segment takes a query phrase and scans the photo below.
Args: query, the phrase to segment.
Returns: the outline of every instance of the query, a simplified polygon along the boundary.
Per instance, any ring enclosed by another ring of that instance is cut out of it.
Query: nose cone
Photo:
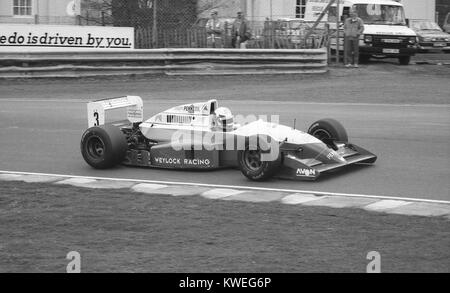
[[[343,164],[347,163],[347,161],[340,155],[335,151],[334,150],[329,148],[326,144],[322,143],[316,143],[312,144],[307,144],[302,146],[304,153],[307,157],[315,158],[315,159],[328,164],[336,163]]]

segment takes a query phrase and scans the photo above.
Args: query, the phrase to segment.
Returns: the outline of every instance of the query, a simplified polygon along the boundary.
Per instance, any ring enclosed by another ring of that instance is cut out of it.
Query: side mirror
[[[406,22],[406,24],[409,28],[410,23],[410,19],[406,18],[405,20]]]

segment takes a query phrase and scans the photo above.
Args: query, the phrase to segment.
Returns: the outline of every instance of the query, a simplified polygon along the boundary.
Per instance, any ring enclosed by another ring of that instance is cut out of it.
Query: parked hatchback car
[[[450,35],[442,30],[435,22],[427,20],[409,20],[409,27],[415,31],[419,39],[419,52],[427,52],[433,50],[441,50],[445,52],[450,52]]]

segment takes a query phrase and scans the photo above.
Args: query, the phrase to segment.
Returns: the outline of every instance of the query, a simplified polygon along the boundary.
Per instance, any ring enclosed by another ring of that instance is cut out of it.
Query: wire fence
[[[27,23],[44,24],[60,24],[90,26],[101,26],[134,27],[135,31],[135,48],[140,49],[163,48],[204,48],[211,47],[208,37],[207,26],[208,18],[202,16],[209,16],[209,10],[201,11],[197,0],[81,0],[81,14],[75,17],[61,16],[33,16],[28,19]],[[323,26],[319,26],[306,40],[305,37],[312,24],[299,19],[283,20],[248,21],[250,29],[249,38],[242,47],[251,48],[284,49],[315,48],[325,47],[328,39],[327,32]],[[223,32],[220,37],[220,48],[233,48],[233,26],[234,18],[220,18],[222,25]],[[12,20],[0,16],[0,22],[7,22]]]
[[[78,24],[83,25],[126,26],[135,28],[135,47],[144,49],[157,48],[205,48],[209,46],[206,26],[208,18],[198,16],[205,15],[204,11],[199,11],[198,0],[168,0],[164,1],[144,0],[83,0],[81,9],[82,13],[78,18]],[[251,38],[245,42],[245,47],[250,48],[290,49],[301,48],[318,48],[325,45],[326,38],[324,29],[317,29],[306,41],[304,38],[308,29],[312,24],[297,20],[284,20],[279,21],[259,21],[249,22],[251,30]],[[223,32],[220,41],[222,48],[232,48],[233,40],[232,28],[234,19],[230,18],[221,19],[223,26]]]

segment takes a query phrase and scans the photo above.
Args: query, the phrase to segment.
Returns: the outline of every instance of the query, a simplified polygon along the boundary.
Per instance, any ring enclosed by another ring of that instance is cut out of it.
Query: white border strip
[[[41,173],[28,172],[10,171],[4,171],[0,170],[0,173],[7,174],[29,175],[50,176],[66,178],[80,178],[100,180],[123,181],[141,183],[163,184],[176,185],[198,186],[216,188],[227,188],[248,190],[261,191],[283,192],[290,193],[312,194],[321,195],[342,196],[346,197],[369,198],[380,199],[399,200],[415,202],[437,203],[444,204],[450,204],[450,201],[438,200],[424,199],[401,197],[392,196],[372,195],[358,194],[342,193],[326,192],[302,190],[269,188],[244,186],[232,185],[204,184],[206,183],[179,182],[154,180],[136,179],[119,178],[99,177],[87,176]]]

